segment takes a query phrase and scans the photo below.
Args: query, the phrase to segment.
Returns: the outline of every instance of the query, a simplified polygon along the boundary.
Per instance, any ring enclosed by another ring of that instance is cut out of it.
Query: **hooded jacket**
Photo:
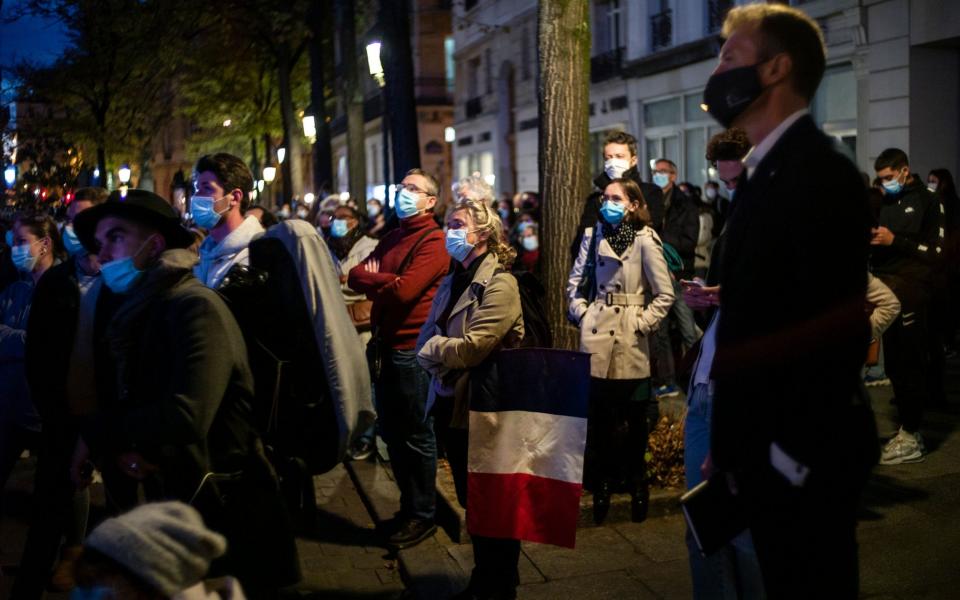
[[[194,274],[208,287],[215,289],[219,288],[225,276],[235,264],[249,265],[249,246],[250,242],[265,231],[256,217],[247,216],[238,228],[231,232],[222,240],[218,243],[212,236],[207,237],[200,247],[200,261],[194,269]]]

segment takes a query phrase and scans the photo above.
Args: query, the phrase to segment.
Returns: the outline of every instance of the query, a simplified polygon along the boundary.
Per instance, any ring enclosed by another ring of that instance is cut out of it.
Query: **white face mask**
[[[617,179],[621,177],[626,170],[630,168],[629,160],[625,159],[612,158],[605,161],[604,166],[604,173],[611,179]]]
[[[935,182],[928,182],[927,187],[930,192],[935,193],[937,192],[938,188],[938,184]]]
[[[705,192],[706,196],[709,200],[714,200],[717,194],[716,190],[713,188],[707,188]]]

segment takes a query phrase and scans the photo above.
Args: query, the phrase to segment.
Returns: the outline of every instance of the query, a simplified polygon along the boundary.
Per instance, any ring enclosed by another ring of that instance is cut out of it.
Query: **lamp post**
[[[390,169],[389,160],[390,156],[389,145],[389,131],[388,110],[385,83],[385,75],[380,56],[382,45],[380,41],[374,40],[366,45],[367,60],[370,75],[375,79],[381,91],[381,112],[383,159],[384,192],[385,206],[389,206]]]
[[[4,180],[8,188],[12,188],[14,186],[16,179],[16,167],[12,164],[7,166],[4,172]]]
[[[277,155],[278,163],[282,165],[284,161],[286,156],[286,148],[284,147],[279,147],[277,150]]]
[[[276,167],[271,166],[263,167],[263,180],[266,184],[267,188],[267,195],[268,199],[273,200],[270,194],[270,185],[274,180],[276,176]]]
[[[121,185],[120,188],[121,193],[121,197],[126,197],[128,186],[131,176],[131,170],[128,164],[124,163],[118,170],[118,174]]]

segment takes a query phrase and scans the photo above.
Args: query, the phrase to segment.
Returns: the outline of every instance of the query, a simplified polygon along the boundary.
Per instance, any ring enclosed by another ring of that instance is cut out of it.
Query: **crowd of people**
[[[25,449],[38,453],[31,526],[13,595],[38,599],[50,581],[62,588],[139,590],[140,597],[179,597],[208,575],[235,575],[251,597],[266,597],[299,578],[292,509],[303,497],[288,460],[317,464],[379,453],[390,462],[400,494],[400,511],[378,527],[386,545],[402,550],[435,533],[437,456],[449,460],[459,499],[468,510],[469,408],[485,390],[470,378],[500,350],[520,346],[531,323],[525,324],[518,275],[539,275],[541,199],[532,192],[501,199],[480,175],[463,178],[446,195],[433,175],[416,168],[405,174],[390,205],[329,196],[314,205],[251,206],[252,175],[241,158],[219,152],[198,158],[187,216],[150,191],[82,188],[58,215],[22,213],[5,223],[0,278],[0,487]],[[876,157],[874,179],[860,172],[814,124],[808,109],[826,65],[822,32],[804,13],[778,4],[733,8],[724,25],[720,63],[706,84],[704,103],[725,130],[709,140],[706,157],[717,177],[700,186],[679,180],[679,167],[666,157],[654,160],[645,179],[633,135],[616,130],[603,141],[603,163],[571,244],[567,318],[579,329],[580,349],[591,354],[586,486],[592,491],[594,521],[604,523],[614,493],[629,492],[633,521],[645,520],[650,498],[645,455],[657,400],[686,394],[685,475],[690,489],[704,482],[727,489],[748,508],[748,526],[707,557],[688,534],[695,597],[813,596],[810,572],[832,581],[838,596],[857,596],[855,507],[871,467],[923,461],[923,409],[942,404],[944,355],[955,352],[959,201],[951,172],[934,168],[925,179],[913,172],[906,152],[892,147]],[[516,598],[520,541],[474,536],[474,573],[460,598]],[[334,405],[326,426],[350,432],[340,441],[284,440],[291,398],[317,395]],[[880,447],[864,384],[888,378],[895,395],[901,429]],[[86,537],[94,472],[103,479],[111,517]],[[349,365],[319,387],[317,363]],[[325,459],[290,450],[312,445],[333,448]],[[805,206],[806,227],[796,227],[796,206]],[[295,316],[273,316],[276,299]],[[337,290],[336,306],[323,297],[323,289]],[[181,570],[163,571],[164,559]]]

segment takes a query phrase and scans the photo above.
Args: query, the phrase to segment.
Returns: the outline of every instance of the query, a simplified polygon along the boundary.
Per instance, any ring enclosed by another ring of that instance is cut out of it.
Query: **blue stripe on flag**
[[[499,385],[488,380],[487,385],[498,387],[499,394],[490,389],[485,393],[472,393],[470,410],[484,412],[509,411],[528,411],[582,418],[586,418],[590,386],[590,355],[586,353],[554,349],[534,348],[519,348],[500,351],[496,357],[496,375],[490,379],[499,378]],[[471,373],[471,378],[484,376],[479,369]]]

